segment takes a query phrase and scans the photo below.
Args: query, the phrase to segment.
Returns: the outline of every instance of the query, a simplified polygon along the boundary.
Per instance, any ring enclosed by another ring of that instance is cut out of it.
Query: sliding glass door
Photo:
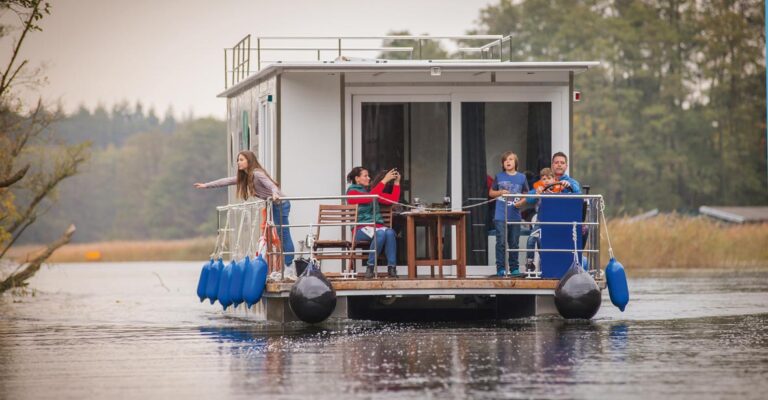
[[[372,176],[392,168],[399,168],[403,177],[401,184],[401,203],[412,204],[416,198],[425,204],[442,203],[446,197],[451,198],[451,207],[456,209],[488,200],[488,189],[495,174],[501,171],[500,156],[505,151],[514,151],[520,159],[520,171],[527,174],[531,183],[537,178],[541,168],[549,166],[553,145],[553,121],[561,118],[563,108],[550,101],[521,101],[520,96],[493,96],[494,101],[485,101],[482,95],[366,95],[354,96],[351,109],[352,123],[349,167],[361,165],[369,169]],[[489,265],[493,260],[493,249],[489,249],[489,240],[493,243],[493,203],[485,206],[469,208],[466,248],[468,265]],[[395,225],[399,233],[399,262],[404,263],[405,252],[404,229]],[[453,245],[451,232],[446,232],[445,257],[451,257]],[[417,254],[424,254],[424,241],[417,237]],[[558,151],[565,147],[559,140]],[[568,128],[557,125],[559,131]]]
[[[442,203],[444,198],[450,195],[450,104],[446,102],[363,102],[361,106],[361,164],[370,170],[371,175],[397,167],[402,173],[401,189],[403,202],[412,203],[416,197],[426,203]]]
[[[411,205],[417,200],[426,204],[441,203],[451,194],[450,103],[430,101],[366,101],[360,103],[360,137],[361,165],[368,168],[372,177],[394,168],[398,169],[402,174],[400,202]],[[398,255],[399,263],[405,263],[405,230],[402,219],[396,218],[394,224],[398,234]],[[421,238],[425,233],[418,229],[417,234],[417,255],[425,255],[427,250],[423,244],[427,241]],[[449,257],[451,253],[450,232],[447,232],[445,256]]]
[[[544,102],[461,102],[462,184],[463,206],[474,204],[488,200],[488,191],[495,175],[501,171],[501,154],[507,151],[515,151],[520,161],[518,171],[526,174],[530,185],[537,179],[540,169],[549,166],[551,150],[551,104]],[[468,265],[489,265],[493,249],[488,249],[488,236],[493,234],[493,214],[496,203],[492,202],[486,206],[470,208],[467,242]]]

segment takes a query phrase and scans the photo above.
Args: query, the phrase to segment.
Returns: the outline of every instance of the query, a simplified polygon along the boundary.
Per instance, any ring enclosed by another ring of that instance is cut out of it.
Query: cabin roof
[[[338,73],[349,72],[417,72],[422,71],[429,74],[431,68],[438,67],[443,71],[472,72],[490,72],[513,71],[539,72],[544,71],[563,71],[579,73],[598,66],[601,62],[595,61],[549,62],[521,62],[499,61],[479,62],[475,60],[465,62],[459,61],[400,60],[374,60],[370,61],[320,61],[280,62],[271,64],[220,93],[217,97],[227,98],[236,95],[254,85],[274,75],[286,72],[334,72]]]

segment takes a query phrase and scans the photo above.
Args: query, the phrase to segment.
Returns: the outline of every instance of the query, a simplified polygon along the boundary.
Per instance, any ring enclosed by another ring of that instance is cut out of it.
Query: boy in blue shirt
[[[502,154],[501,163],[503,171],[497,174],[489,191],[489,197],[497,199],[495,208],[494,221],[496,229],[496,258],[497,276],[505,276],[505,256],[509,261],[511,275],[519,275],[518,253],[513,251],[505,255],[505,240],[509,249],[517,251],[521,227],[517,224],[507,224],[507,222],[520,222],[522,219],[519,211],[515,204],[518,199],[510,197],[504,198],[504,194],[514,194],[527,193],[529,189],[525,175],[517,172],[519,162],[516,153],[509,151]]]

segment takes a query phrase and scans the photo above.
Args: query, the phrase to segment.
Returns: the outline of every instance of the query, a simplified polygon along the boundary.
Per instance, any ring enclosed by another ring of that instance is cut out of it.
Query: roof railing
[[[509,61],[512,50],[510,46],[505,60],[505,43],[511,43],[508,37],[500,35],[468,35],[446,36],[406,35],[313,37],[307,36],[265,36],[252,38],[248,34],[233,47],[224,49],[225,81],[225,89],[238,83],[267,65],[292,61],[316,61],[320,62],[369,61],[384,62],[404,59],[401,55],[406,54],[406,60],[428,60],[436,62],[464,62],[468,61],[487,62]],[[461,44],[474,41],[481,41],[482,45],[475,47],[457,47],[456,59],[432,59],[424,51],[426,44],[433,41],[451,41]],[[396,41],[414,42],[407,45],[396,45]],[[382,41],[380,45],[368,45],[373,41]],[[373,57],[367,57],[372,52],[376,52]],[[251,58],[255,58],[252,69]]]

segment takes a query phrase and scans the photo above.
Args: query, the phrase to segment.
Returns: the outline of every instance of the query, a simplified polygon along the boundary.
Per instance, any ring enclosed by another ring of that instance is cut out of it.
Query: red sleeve
[[[350,196],[373,195],[380,195],[381,203],[386,204],[391,204],[399,201],[400,193],[400,186],[395,184],[391,194],[384,193],[385,184],[380,182],[369,192],[362,192],[354,190],[348,190],[346,194]],[[367,204],[372,202],[373,198],[347,198],[347,204]]]
[[[395,185],[394,184],[393,189],[391,194],[387,193],[381,193],[379,194],[382,198],[381,204],[391,204],[396,203],[399,201],[400,195],[400,185]]]
[[[366,204],[370,203],[374,199],[370,198],[347,198],[347,203],[350,204]],[[354,190],[348,190],[347,193],[348,196],[360,196],[372,194],[376,194],[374,193],[362,192]]]

